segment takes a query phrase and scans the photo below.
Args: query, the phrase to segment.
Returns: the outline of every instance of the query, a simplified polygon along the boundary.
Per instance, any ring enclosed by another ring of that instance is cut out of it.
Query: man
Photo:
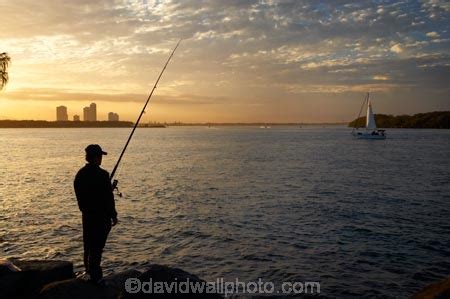
[[[84,249],[84,265],[86,270],[84,274],[80,276],[81,279],[98,283],[102,278],[101,260],[103,249],[112,226],[117,225],[117,213],[115,209],[115,205],[113,192],[108,172],[100,167],[103,155],[107,155],[98,144],[92,144],[86,147],[86,160],[88,163],[78,171],[74,181],[74,186],[79,208],[82,214],[83,237]]]

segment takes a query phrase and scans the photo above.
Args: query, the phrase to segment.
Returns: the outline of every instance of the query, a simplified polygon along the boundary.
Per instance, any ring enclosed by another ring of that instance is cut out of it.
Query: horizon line
[[[178,121],[168,122],[166,121],[162,122],[150,121],[146,123],[142,123],[142,125],[189,125],[193,126],[198,125],[254,125],[316,125],[314,124],[321,125],[327,124],[331,125],[346,124],[351,121],[327,122],[182,122]],[[127,120],[114,121],[104,120],[90,121],[86,121],[82,120],[78,121],[69,120],[65,121],[34,119],[24,119],[20,120],[10,119],[0,119],[0,122],[36,122],[59,123],[63,124],[68,123],[130,123],[134,124],[136,122]]]

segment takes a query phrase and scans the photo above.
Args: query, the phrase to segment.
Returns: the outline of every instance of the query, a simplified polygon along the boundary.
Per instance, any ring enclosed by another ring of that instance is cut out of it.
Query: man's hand
[[[111,225],[114,226],[118,223],[118,221],[117,217],[113,218],[112,217],[112,221]]]

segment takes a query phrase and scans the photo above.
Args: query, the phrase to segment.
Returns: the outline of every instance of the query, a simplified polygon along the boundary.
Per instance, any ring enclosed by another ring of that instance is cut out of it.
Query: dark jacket
[[[82,213],[93,214],[100,216],[105,216],[108,218],[117,218],[117,213],[115,209],[115,205],[113,192],[108,172],[96,165],[88,163],[78,171],[74,181],[74,186],[79,208]]]

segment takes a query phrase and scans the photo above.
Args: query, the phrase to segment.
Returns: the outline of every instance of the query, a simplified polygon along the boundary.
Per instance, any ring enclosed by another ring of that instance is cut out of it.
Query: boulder
[[[54,282],[45,286],[40,292],[39,299],[117,299],[119,295],[124,288],[126,280],[131,277],[139,277],[141,273],[135,270],[130,270],[107,276],[104,279],[104,285],[98,285],[80,280],[76,279],[71,279],[62,281]]]
[[[450,298],[450,278],[448,278],[444,280],[427,286],[422,290],[411,298],[414,299],[441,299]]]
[[[57,261],[35,260],[24,261],[16,259],[11,259],[11,262],[16,266],[22,270],[20,271],[13,271],[3,268],[0,272],[0,293],[3,298],[9,298],[13,299],[18,298],[22,299],[31,298],[35,298],[43,286],[54,281],[64,280],[74,276],[72,263],[65,261]]]
[[[139,282],[135,281],[127,286],[122,292],[120,299],[163,298],[196,298],[213,299],[224,298],[220,295],[215,293],[197,292],[192,292],[192,289],[182,287],[183,290],[187,289],[188,293],[180,293],[180,283],[185,282],[185,285],[193,283],[206,283],[196,276],[180,269],[166,266],[153,264],[148,267],[147,270],[138,277]],[[167,287],[173,286],[173,291],[169,293],[166,288],[164,293],[157,293],[157,289],[155,287],[150,293],[148,288],[144,287],[145,291],[142,291],[142,287],[145,282],[150,282],[154,287],[156,282],[161,285],[165,283]],[[141,291],[135,292],[139,284],[141,285]]]
[[[12,260],[13,264],[22,270],[20,271],[9,264],[0,265],[0,298],[17,299],[81,299],[153,298],[202,298],[209,299],[224,298],[220,295],[215,293],[208,293],[206,282],[194,275],[177,268],[158,265],[150,265],[144,273],[134,270],[126,271],[104,277],[104,283],[99,285],[79,280],[74,278],[72,263],[63,261],[44,261],[38,260],[30,261]],[[165,282],[164,293],[158,293],[156,289],[153,293],[145,292],[129,292],[130,283],[137,280],[145,283],[151,281],[158,282],[161,287]],[[195,291],[190,288],[191,284],[203,285],[204,291]],[[172,292],[167,290],[172,286]],[[180,287],[184,281],[184,288]]]

